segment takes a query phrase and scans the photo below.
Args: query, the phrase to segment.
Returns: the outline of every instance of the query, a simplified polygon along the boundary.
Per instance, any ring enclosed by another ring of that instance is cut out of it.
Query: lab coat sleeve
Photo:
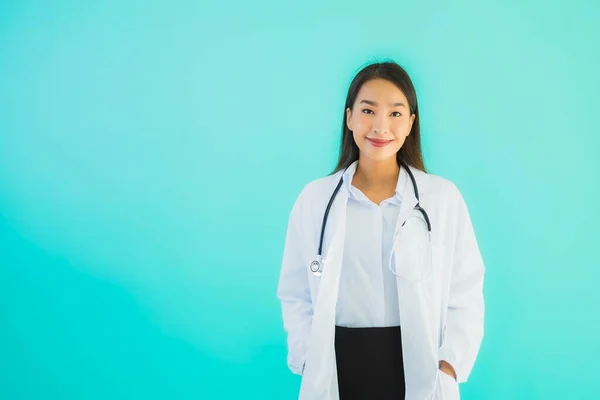
[[[290,370],[295,374],[302,375],[305,361],[306,343],[308,339],[312,318],[313,310],[307,272],[308,265],[305,264],[302,254],[303,244],[303,229],[302,224],[304,216],[301,195],[290,212],[280,273],[277,295],[281,303],[284,329],[287,334],[287,342],[288,348],[287,363]]]
[[[483,338],[484,328],[484,305],[483,292],[484,264],[479,250],[474,231],[467,207],[461,193],[453,186],[455,194],[455,213],[456,217],[455,242],[452,277],[451,278],[446,329],[443,342],[439,354],[439,359],[444,360],[452,365],[456,373],[458,383],[466,382],[475,362]]]

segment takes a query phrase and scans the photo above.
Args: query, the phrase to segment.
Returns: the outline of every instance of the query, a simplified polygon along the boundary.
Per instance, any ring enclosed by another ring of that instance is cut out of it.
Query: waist
[[[336,325],[335,328],[335,332],[336,340],[347,340],[365,342],[370,342],[382,344],[385,343],[400,343],[401,335],[401,326],[377,327],[347,327]]]

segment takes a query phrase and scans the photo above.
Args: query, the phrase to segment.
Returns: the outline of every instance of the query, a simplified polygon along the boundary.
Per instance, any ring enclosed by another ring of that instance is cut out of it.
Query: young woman
[[[284,328],[288,336],[288,365],[291,371],[302,376],[300,400],[459,399],[459,383],[466,381],[473,367],[483,336],[484,309],[483,290],[484,267],[466,205],[457,187],[445,178],[426,173],[421,151],[418,106],[414,87],[407,73],[395,62],[371,64],[360,71],[350,85],[345,105],[340,159],[332,174],[307,184],[301,192],[290,214],[277,294],[282,304]]]

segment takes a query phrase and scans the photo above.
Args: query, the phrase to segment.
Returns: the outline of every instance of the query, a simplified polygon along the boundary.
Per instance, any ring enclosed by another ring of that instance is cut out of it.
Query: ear
[[[346,111],[346,124],[349,130],[352,131],[351,122],[351,120],[352,112],[350,108],[347,108]]]

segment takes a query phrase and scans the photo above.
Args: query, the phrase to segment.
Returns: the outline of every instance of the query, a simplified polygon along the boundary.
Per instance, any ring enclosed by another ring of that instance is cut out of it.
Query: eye
[[[403,115],[399,112],[395,112],[391,114],[398,114],[396,115],[394,116],[400,117]]]
[[[362,109],[363,113],[367,112],[367,114],[370,113],[372,113],[372,110],[368,109],[363,109],[363,111]]]

